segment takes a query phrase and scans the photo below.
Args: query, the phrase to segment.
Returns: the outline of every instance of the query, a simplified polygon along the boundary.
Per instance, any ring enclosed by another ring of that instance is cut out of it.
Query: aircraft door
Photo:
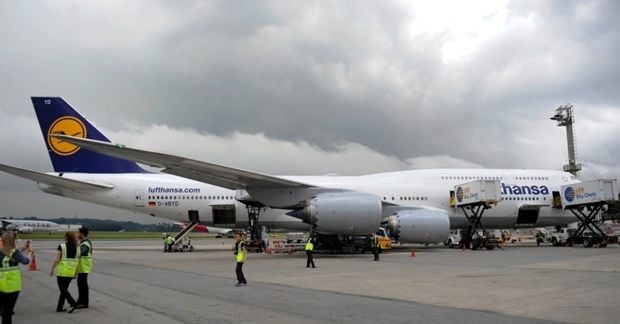
[[[552,207],[558,209],[562,209],[562,203],[560,193],[559,191],[553,191],[552,194],[553,200]]]
[[[134,197],[135,199],[135,207],[144,207],[146,198],[145,195],[145,190],[143,189],[137,189],[136,188]]]
[[[518,213],[517,219],[515,225],[518,226],[534,226],[537,222],[539,215],[540,210],[540,206],[523,206],[519,208]]]
[[[234,203],[229,205],[212,205],[213,225],[221,227],[236,227],[236,211]]]
[[[200,222],[199,217],[199,211],[197,210],[188,210],[188,217],[190,222]]]

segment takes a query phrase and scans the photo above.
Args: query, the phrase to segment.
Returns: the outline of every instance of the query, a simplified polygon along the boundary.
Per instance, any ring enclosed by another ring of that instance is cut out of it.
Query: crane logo
[[[47,139],[48,145],[53,152],[62,156],[69,156],[80,150],[80,147],[57,138],[52,137],[51,135],[59,134],[82,138],[86,138],[87,134],[86,128],[82,121],[74,117],[68,116],[64,116],[53,122],[48,131],[48,135]]]
[[[564,197],[567,202],[572,202],[575,198],[576,194],[574,189],[571,187],[567,187],[564,192]]]

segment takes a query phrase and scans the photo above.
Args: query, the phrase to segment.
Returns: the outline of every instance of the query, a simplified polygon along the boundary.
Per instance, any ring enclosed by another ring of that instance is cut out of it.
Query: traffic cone
[[[416,255],[416,253],[415,248],[412,248],[411,255],[411,257],[415,257]]]
[[[35,254],[33,252],[32,257],[32,259],[30,263],[30,265],[28,271],[38,271],[37,267],[36,262]]]

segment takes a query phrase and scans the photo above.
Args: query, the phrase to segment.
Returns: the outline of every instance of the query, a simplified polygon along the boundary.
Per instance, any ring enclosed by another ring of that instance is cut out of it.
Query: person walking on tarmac
[[[65,242],[59,245],[57,249],[57,255],[51,269],[50,276],[53,276],[56,272],[58,288],[60,292],[56,312],[65,312],[64,304],[66,300],[72,308],[67,313],[71,313],[77,308],[77,303],[68,291],[69,286],[72,280],[76,276],[79,261],[78,244],[75,232],[71,231],[67,231],[64,236]]]
[[[374,256],[374,261],[379,261],[379,255],[381,247],[380,248],[379,240],[377,235],[372,235],[371,238],[371,249]]]
[[[23,255],[20,251],[15,248],[15,234],[11,231],[7,231],[2,234],[2,247],[0,250],[0,277],[0,303],[2,319],[2,324],[8,324],[12,323],[13,310],[21,290],[21,274],[18,266],[19,263],[26,264],[30,262],[29,258]],[[21,251],[26,251],[31,254],[30,246]]]
[[[313,254],[314,246],[313,239],[314,238],[310,237],[305,245],[305,249],[307,256],[307,266],[305,267],[309,268],[311,264],[312,268],[315,268],[315,264],[313,258]]]
[[[234,286],[239,287],[243,285],[247,285],[247,281],[243,273],[242,269],[247,257],[247,251],[244,243],[242,239],[242,233],[236,233],[235,236],[236,241],[234,248],[234,253],[236,260],[236,274],[238,283]]]
[[[81,227],[78,232],[78,239],[80,240],[79,247],[80,258],[78,264],[78,272],[77,279],[78,293],[77,308],[80,309],[89,307],[89,296],[88,275],[92,270],[93,259],[92,244],[88,238],[89,230],[85,227]]]

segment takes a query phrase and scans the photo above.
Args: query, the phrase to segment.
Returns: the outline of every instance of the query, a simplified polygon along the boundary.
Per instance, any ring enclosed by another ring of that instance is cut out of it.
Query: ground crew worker
[[[52,277],[56,271],[58,288],[60,292],[56,312],[65,312],[64,306],[65,300],[66,300],[72,308],[67,312],[71,313],[76,309],[77,303],[68,291],[69,286],[72,280],[76,276],[79,261],[78,244],[75,232],[71,231],[67,231],[65,234],[65,242],[59,245],[57,249],[58,250],[56,258],[52,266],[50,274]]]
[[[77,279],[78,293],[77,308],[89,308],[89,298],[88,275],[92,270],[93,261],[92,244],[88,238],[89,230],[85,227],[81,227],[78,232],[78,239],[80,240],[79,247],[80,258],[78,264],[78,275]]]
[[[305,245],[305,249],[307,256],[307,266],[305,267],[309,268],[311,264],[313,269],[315,266],[313,259],[313,255],[314,245],[312,237],[311,236]]]
[[[168,234],[166,237],[165,241],[166,245],[166,252],[170,252],[169,253],[173,252],[173,248],[172,248],[174,240],[173,240],[172,236]]]
[[[242,269],[247,257],[247,251],[244,243],[242,239],[242,233],[236,233],[235,236],[236,241],[234,248],[234,253],[236,261],[236,274],[238,283],[234,286],[239,287],[243,285],[247,285],[247,280],[246,280]]]
[[[374,235],[371,239],[371,249],[374,256],[374,261],[379,261],[379,255],[381,247],[380,246],[379,239],[377,235]]]
[[[25,256],[20,251],[15,248],[15,234],[11,231],[7,231],[2,234],[2,241],[3,245],[0,251],[0,302],[0,306],[2,310],[2,324],[12,323],[13,310],[21,289],[21,274],[18,265],[19,263],[26,264],[30,262],[29,258]],[[25,249],[30,255],[32,252],[29,247]]]

